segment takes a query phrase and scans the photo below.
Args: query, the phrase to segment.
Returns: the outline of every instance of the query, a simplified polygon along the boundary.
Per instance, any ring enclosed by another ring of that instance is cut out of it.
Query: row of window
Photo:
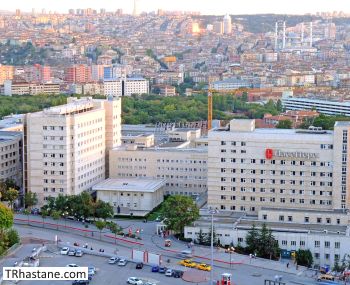
[[[276,160],[256,159],[235,158],[231,158],[221,157],[221,162],[241,163],[252,164],[265,164],[268,162],[273,165],[277,165],[278,164],[283,165],[304,166],[319,166],[323,167],[327,166],[332,166],[332,162],[325,162],[307,161],[303,161],[303,160],[299,161],[291,160],[292,161],[286,160]]]
[[[306,201],[313,205],[319,204],[320,205],[331,205],[333,201],[329,200],[322,200],[316,201],[318,200],[300,199],[290,198],[289,200],[285,198],[276,199],[275,197],[259,197],[253,196],[249,197],[245,196],[241,196],[240,199],[242,201],[253,201],[267,202],[274,203],[279,200],[280,203],[298,204],[305,204]],[[228,197],[224,195],[221,195],[221,200],[228,200],[229,197],[231,201],[235,201],[236,200],[236,196],[232,196]]]
[[[310,176],[314,177],[318,176],[323,177],[333,177],[333,173],[332,172],[328,172],[302,171],[296,171],[276,170],[251,169],[225,168],[221,168],[221,173],[230,173],[251,174],[259,174],[264,175],[268,174],[273,175],[281,175],[286,176],[284,175],[297,176]]]

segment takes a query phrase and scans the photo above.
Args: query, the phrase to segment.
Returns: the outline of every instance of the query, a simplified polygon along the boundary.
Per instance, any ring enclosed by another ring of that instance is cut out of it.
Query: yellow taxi
[[[203,263],[202,264],[198,264],[197,267],[197,269],[205,271],[211,271],[211,266]]]
[[[191,260],[190,259],[187,259],[180,261],[179,264],[184,266],[187,267],[193,268],[197,266],[197,264]]]

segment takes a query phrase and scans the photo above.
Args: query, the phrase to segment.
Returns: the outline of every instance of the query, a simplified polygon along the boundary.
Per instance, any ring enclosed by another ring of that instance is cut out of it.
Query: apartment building
[[[59,84],[49,83],[29,83],[25,82],[17,83],[12,82],[12,80],[6,80],[4,84],[4,95],[8,96],[17,95],[29,95],[50,94],[59,94],[60,92],[60,86]]]
[[[285,209],[328,210],[348,210],[350,205],[348,170],[349,172],[348,134],[350,127],[350,122],[337,122],[333,131],[324,131],[317,129],[301,130],[255,129],[255,120],[232,120],[227,129],[215,129],[209,133],[208,162],[208,204],[224,211],[235,211],[256,214],[264,207]]]
[[[14,66],[1,65],[0,63],[0,84],[5,84],[3,83],[7,80],[12,80],[13,78],[15,69]]]
[[[107,97],[110,96],[130,96],[133,94],[148,94],[149,92],[149,81],[143,78],[139,77],[131,77],[129,78],[123,78],[107,80],[106,78],[104,81],[104,93]]]
[[[91,189],[93,185],[105,179],[109,174],[108,166],[109,162],[108,151],[120,145],[121,139],[121,99],[96,100],[86,97],[81,99],[69,98],[67,105],[48,108],[40,112],[27,114],[25,118],[24,131],[24,180],[25,190],[37,193],[40,205],[51,196],[55,196],[59,194],[72,195]]]
[[[200,137],[200,130],[182,129],[178,129],[169,134],[169,142],[161,143],[154,146],[154,135],[123,136],[123,141],[127,143],[110,151],[110,178],[132,178],[139,177],[143,178],[166,179],[164,194],[176,194],[192,196],[197,196],[207,191],[207,147],[194,147],[196,139]]]
[[[18,186],[22,186],[22,133],[20,132],[4,131],[0,131],[0,181],[2,181],[9,179],[13,180]]]
[[[345,102],[334,101],[309,98],[287,97],[282,99],[282,103],[283,107],[287,110],[315,110],[321,114],[332,115],[339,115],[350,116],[350,102],[345,101]]]

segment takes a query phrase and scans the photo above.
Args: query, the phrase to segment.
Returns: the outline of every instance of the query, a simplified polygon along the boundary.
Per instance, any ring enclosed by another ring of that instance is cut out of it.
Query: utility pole
[[[213,247],[214,239],[214,215],[220,212],[217,209],[209,208],[209,212],[211,215],[211,263],[210,280],[210,285],[213,285],[214,279],[213,275],[214,271],[214,245]]]

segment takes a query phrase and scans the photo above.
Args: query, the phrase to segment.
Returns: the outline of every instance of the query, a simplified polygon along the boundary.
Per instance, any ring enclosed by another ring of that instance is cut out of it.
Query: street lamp
[[[214,240],[214,215],[219,213],[218,209],[216,207],[215,209],[210,207],[209,209],[209,213],[211,216],[211,263],[210,280],[210,285],[213,285],[214,279],[213,280],[214,262],[214,248],[213,244]]]

